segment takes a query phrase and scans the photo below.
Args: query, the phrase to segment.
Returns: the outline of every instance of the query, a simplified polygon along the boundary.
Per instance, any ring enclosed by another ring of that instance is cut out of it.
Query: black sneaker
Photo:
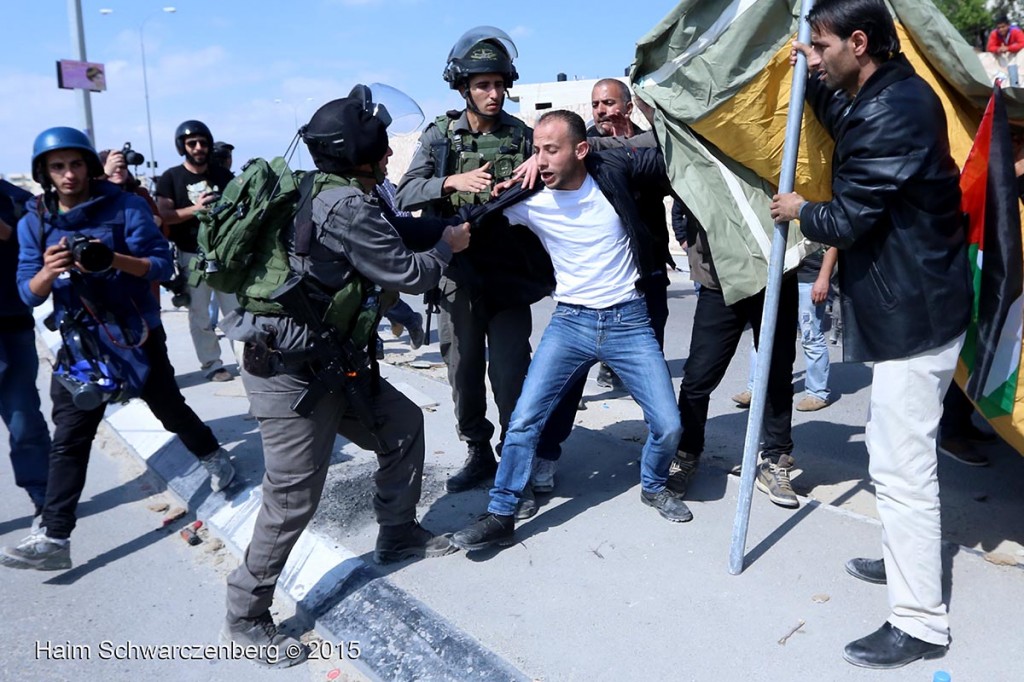
[[[857,578],[870,583],[883,585],[887,583],[887,577],[883,559],[854,558],[846,562],[845,567],[847,573]]]
[[[663,518],[673,522],[686,522],[692,520],[692,514],[685,503],[677,496],[667,489],[654,493],[641,490],[641,499],[643,504],[655,508]]]
[[[468,456],[462,468],[448,479],[445,486],[448,493],[455,493],[469,490],[485,482],[492,480],[497,470],[497,464],[489,442],[485,441],[469,441],[468,446]]]
[[[688,486],[699,466],[699,456],[679,450],[670,463],[668,478],[666,486],[670,491],[681,497],[685,495]]]
[[[286,668],[304,662],[308,657],[310,649],[296,639],[280,633],[268,610],[256,618],[225,622],[220,634],[221,645],[234,645],[253,648],[247,650],[255,652],[254,662],[265,667]]]
[[[454,534],[451,541],[455,546],[467,551],[473,551],[487,548],[492,545],[507,546],[514,544],[514,527],[515,521],[513,516],[504,516],[488,513],[483,515],[472,525]]]
[[[396,526],[381,526],[379,530],[374,553],[374,561],[378,564],[388,564],[411,558],[434,558],[454,553],[458,549],[452,544],[450,534],[436,536],[414,520],[413,522]]]
[[[780,459],[779,463],[775,463],[769,460],[764,460],[758,467],[756,478],[756,487],[761,491],[767,494],[772,502],[780,506],[788,508],[799,508],[799,501],[791,485],[789,473],[792,458],[784,455]]]

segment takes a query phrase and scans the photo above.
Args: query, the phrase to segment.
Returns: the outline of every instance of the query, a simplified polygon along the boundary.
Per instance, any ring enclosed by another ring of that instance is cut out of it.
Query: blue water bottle
[[[936,671],[933,676],[933,682],[951,682],[951,677],[949,673],[945,671]]]

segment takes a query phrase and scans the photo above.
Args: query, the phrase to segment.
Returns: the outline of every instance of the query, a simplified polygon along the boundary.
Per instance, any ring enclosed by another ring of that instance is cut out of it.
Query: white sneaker
[[[539,493],[549,493],[553,491],[555,484],[555,474],[557,467],[557,461],[537,457],[535,461],[531,479],[531,484],[534,492]]]
[[[220,448],[210,455],[204,458],[199,458],[199,461],[209,474],[211,488],[214,492],[218,492],[226,488],[233,480],[235,475],[235,471],[231,463],[227,453],[223,448]]]

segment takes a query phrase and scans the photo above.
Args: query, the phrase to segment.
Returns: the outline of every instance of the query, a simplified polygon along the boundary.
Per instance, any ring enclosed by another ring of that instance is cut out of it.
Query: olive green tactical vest
[[[435,118],[435,123],[441,132],[450,142],[445,171],[445,175],[455,175],[475,170],[490,161],[493,183],[499,183],[510,178],[514,169],[525,161],[529,142],[525,124],[500,125],[493,132],[475,135],[469,132],[458,133],[451,128],[452,121],[446,114]],[[490,189],[482,192],[455,192],[447,197],[454,211],[464,205],[482,204],[490,200]]]
[[[379,322],[382,311],[394,303],[398,295],[384,292],[376,285],[364,277],[353,267],[353,274],[342,288],[334,293],[324,315],[324,322],[336,329],[342,339],[351,339],[354,348],[366,349]],[[272,254],[266,262],[266,270],[281,273],[279,279],[283,282],[291,273],[288,253],[278,234],[268,230],[262,238],[266,241],[257,252]],[[269,298],[272,291],[259,290],[238,293],[239,303],[248,311],[259,314],[288,315],[281,305]],[[364,192],[358,179],[317,172],[309,202],[321,192],[330,189],[346,187],[354,187]]]

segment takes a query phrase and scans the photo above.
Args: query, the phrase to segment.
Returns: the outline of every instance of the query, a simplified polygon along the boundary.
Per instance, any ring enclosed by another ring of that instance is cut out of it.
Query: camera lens
[[[72,239],[70,250],[75,261],[79,263],[85,270],[95,273],[103,272],[111,266],[114,254],[112,250],[101,242],[94,242],[84,235],[75,235]]]

